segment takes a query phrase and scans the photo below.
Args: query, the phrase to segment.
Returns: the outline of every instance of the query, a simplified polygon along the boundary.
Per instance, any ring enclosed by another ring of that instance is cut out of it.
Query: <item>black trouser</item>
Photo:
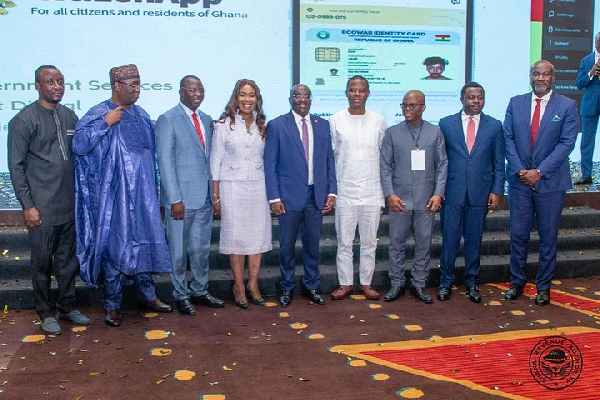
[[[38,314],[41,319],[54,316],[56,311],[54,304],[51,300],[51,277],[53,272],[58,284],[58,300],[56,304],[60,312],[67,313],[75,309],[76,294],[75,283],[79,268],[75,252],[75,232],[74,221],[63,224],[50,226],[28,227],[31,251],[31,264],[35,306]]]

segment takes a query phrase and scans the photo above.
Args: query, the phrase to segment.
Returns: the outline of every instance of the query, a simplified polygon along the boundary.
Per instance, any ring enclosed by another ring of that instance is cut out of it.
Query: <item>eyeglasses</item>
[[[411,103],[409,104],[405,103],[401,103],[400,105],[403,110],[409,109],[410,110],[414,110],[418,107],[416,106],[422,106],[426,104],[422,103]]]
[[[129,86],[130,87],[135,90],[141,87],[141,84],[139,83],[135,84],[131,84],[121,81],[116,81],[119,83],[123,85]]]
[[[200,90],[194,88],[190,89],[183,87],[180,88],[186,91],[191,95],[194,95],[198,93],[202,95],[206,94],[204,89],[200,89]]]
[[[297,100],[303,99],[306,100],[311,100],[312,96],[308,94],[293,94],[292,97]]]

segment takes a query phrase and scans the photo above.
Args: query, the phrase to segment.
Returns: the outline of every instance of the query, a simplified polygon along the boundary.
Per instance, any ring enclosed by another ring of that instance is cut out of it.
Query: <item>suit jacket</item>
[[[202,207],[205,203],[208,191],[212,191],[211,176],[209,161],[211,141],[211,131],[210,126],[212,119],[209,115],[199,111],[206,150],[202,145],[191,120],[179,103],[160,116],[157,121],[154,131],[161,186],[161,193],[160,200],[163,207],[170,210],[170,205],[181,200],[186,208],[195,209]]]
[[[289,112],[274,119],[268,123],[264,153],[265,175],[267,194],[269,200],[280,198],[285,206],[286,210],[301,211],[306,203],[306,193],[308,186],[308,166],[300,136],[293,114]],[[337,194],[337,183],[335,173],[335,164],[328,121],[314,115],[310,115],[313,132],[313,179],[316,205],[320,210],[325,207],[328,194]]]
[[[411,162],[411,151],[416,149],[415,145],[406,121],[404,121],[396,125],[390,127],[386,130],[380,153],[380,169],[383,192],[385,198],[393,194],[401,198],[407,204],[403,207],[407,210],[427,210],[427,204],[432,195],[444,196],[447,176],[447,158],[443,135],[438,126],[425,121],[423,123],[418,144],[420,149],[425,151],[425,171],[412,171]]]
[[[600,113],[600,78],[596,76],[589,80],[589,73],[595,63],[595,53],[594,52],[584,57],[581,61],[580,66],[576,80],[577,88],[584,91],[581,106],[581,115],[584,116],[595,115]]]
[[[462,119],[462,112],[441,118],[439,126],[444,136],[448,163],[448,174],[445,193],[445,204],[463,205],[467,196],[471,205],[478,206],[486,206],[490,193],[504,194],[504,138],[501,122],[481,112],[479,125],[474,145],[470,154],[467,149]]]
[[[549,100],[541,120],[534,147],[531,146],[531,119],[532,93],[515,96],[510,100],[503,125],[505,140],[505,147],[507,163],[506,176],[511,189],[522,190],[532,190],[522,183],[517,175],[520,170],[539,169],[543,176],[536,184],[535,189],[540,193],[571,189],[572,185],[568,157],[573,149],[579,130],[579,119],[577,106],[574,100],[559,94],[554,91]]]

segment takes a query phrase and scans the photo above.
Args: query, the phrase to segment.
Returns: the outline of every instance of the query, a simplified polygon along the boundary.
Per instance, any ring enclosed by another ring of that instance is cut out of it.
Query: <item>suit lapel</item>
[[[180,109],[179,118],[179,122],[183,130],[186,134],[191,136],[196,145],[199,146],[202,151],[205,152],[205,150],[202,145],[200,141],[199,137],[192,122],[190,118],[182,108],[178,106]],[[203,131],[204,138],[206,144],[206,136]]]
[[[288,131],[292,138],[292,140],[295,144],[297,148],[307,163],[304,152],[304,148],[300,138],[300,133],[296,124],[295,119],[291,112],[286,115],[286,124],[288,128]],[[314,135],[314,127],[313,129],[313,137]]]
[[[463,127],[462,122],[461,112],[459,112],[454,119],[454,129],[456,137],[456,139],[461,145],[464,151],[469,156],[469,152],[467,147],[465,138],[466,138]]]
[[[473,148],[472,149],[472,153],[473,153],[483,140],[487,132],[487,122],[488,122],[486,117],[484,113],[480,113],[479,125],[478,127],[476,136]]]
[[[555,92],[553,92],[545,108],[543,117],[540,121],[539,127],[535,142],[533,147],[536,148],[538,143],[543,135],[545,126],[554,118],[556,109],[558,102]]]

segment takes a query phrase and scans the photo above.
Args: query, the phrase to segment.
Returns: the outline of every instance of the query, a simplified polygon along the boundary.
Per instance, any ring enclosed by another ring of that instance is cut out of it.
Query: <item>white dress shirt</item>
[[[541,99],[540,106],[540,123],[542,119],[545,111],[545,109],[551,96],[553,92],[553,90],[551,90],[551,91],[542,97],[541,98],[536,96],[533,92],[532,97],[531,116],[530,121],[532,121],[535,110],[536,104],[536,99]]]
[[[206,137],[205,137],[203,124],[197,111],[193,111],[182,103],[180,101],[180,105],[184,110],[190,121],[194,127],[195,130],[195,128],[194,121],[192,116],[195,112],[198,118],[201,132],[202,132],[202,136],[206,142]]]
[[[466,114],[463,109],[461,113],[462,126],[463,128],[463,133],[465,137],[465,144],[467,141],[467,131],[469,119],[469,117],[473,117],[473,119],[475,126],[475,138],[476,138],[480,122],[481,114],[471,115],[473,116]]]
[[[308,168],[308,185],[314,185],[313,172],[313,165],[314,143],[314,138],[312,125],[310,119],[310,114],[307,114],[304,118],[292,110],[293,115],[299,132],[300,138],[301,143],[302,141],[302,119],[305,118],[308,129],[308,140],[309,144],[308,148],[309,156],[309,160],[307,160]]]

